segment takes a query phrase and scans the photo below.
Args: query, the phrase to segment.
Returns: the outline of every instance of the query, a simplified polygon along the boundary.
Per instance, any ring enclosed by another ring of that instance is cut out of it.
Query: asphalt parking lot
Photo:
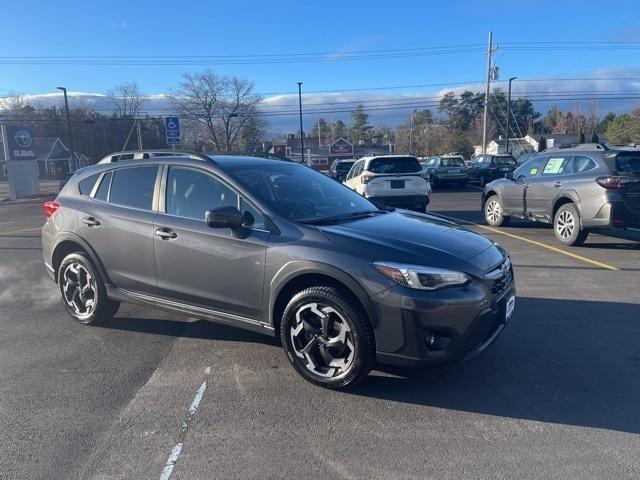
[[[437,189],[429,210],[464,224],[499,241],[512,256],[518,285],[516,310],[508,328],[481,358],[466,363],[415,370],[389,369],[373,372],[365,382],[347,393],[330,392],[306,383],[292,370],[276,340],[244,331],[128,305],[122,307],[116,319],[100,327],[82,327],[68,318],[58,301],[55,287],[43,269],[39,229],[43,222],[39,203],[0,204],[0,427],[5,439],[0,445],[1,479],[162,479],[249,478],[424,479],[640,478],[640,231],[610,232],[590,236],[583,247],[559,247],[549,227],[517,222],[493,231],[481,225],[479,188]]]

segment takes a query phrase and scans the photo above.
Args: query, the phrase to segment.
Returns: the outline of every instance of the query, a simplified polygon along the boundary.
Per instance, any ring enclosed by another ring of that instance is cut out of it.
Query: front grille
[[[495,268],[485,274],[485,278],[494,297],[499,297],[508,289],[513,279],[513,272],[511,263],[509,257],[505,257],[505,259]]]

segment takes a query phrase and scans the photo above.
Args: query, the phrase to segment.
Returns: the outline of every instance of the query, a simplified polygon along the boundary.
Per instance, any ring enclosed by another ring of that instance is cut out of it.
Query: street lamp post
[[[71,155],[71,165],[74,172],[77,168],[77,163],[74,152],[75,151],[74,146],[71,124],[67,93],[67,89],[64,87],[58,86],[57,89],[62,91],[64,95],[64,99],[66,114],[68,131],[70,151]]]
[[[506,154],[509,154],[509,146],[510,126],[511,104],[512,81],[518,78],[516,77],[511,77],[508,81],[508,95],[506,119]]]
[[[301,158],[304,163],[304,142],[303,123],[302,112],[301,91],[301,87],[303,84],[303,82],[298,82],[297,85],[298,85],[299,101],[299,112],[300,132],[301,154]]]

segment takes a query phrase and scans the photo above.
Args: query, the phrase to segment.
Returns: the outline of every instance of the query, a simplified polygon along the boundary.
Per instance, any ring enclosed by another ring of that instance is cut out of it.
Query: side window
[[[591,158],[583,156],[576,156],[574,159],[574,173],[580,173],[588,171],[596,167],[596,164]]]
[[[91,193],[100,174],[99,173],[90,176],[80,181],[78,184],[79,193],[83,196],[89,196]]]
[[[516,180],[520,178],[528,178],[538,176],[545,165],[547,158],[548,157],[537,158],[527,162],[523,165],[514,171],[513,175]]]
[[[565,175],[571,173],[571,156],[551,156],[548,160],[542,172],[542,176],[548,176]]]
[[[167,179],[166,202],[166,213],[178,216],[199,220],[203,220],[206,211],[228,206],[238,206],[238,195],[225,184],[209,174],[188,168],[170,167]]]
[[[108,194],[112,176],[112,172],[107,172],[104,176],[96,193],[94,198],[105,202],[108,200]]]
[[[144,166],[140,167],[123,168],[115,171],[112,178],[109,198],[109,202],[120,205],[147,210],[151,210],[152,206],[153,195],[158,168],[157,166]]]
[[[250,226],[257,229],[266,229],[265,221],[263,216],[252,204],[242,197],[240,197],[240,210],[244,215],[244,212],[250,212],[254,219],[253,225],[246,225],[247,227]]]

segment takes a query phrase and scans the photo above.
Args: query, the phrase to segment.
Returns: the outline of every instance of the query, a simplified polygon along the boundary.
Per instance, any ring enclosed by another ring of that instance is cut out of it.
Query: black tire
[[[356,384],[366,377],[375,364],[375,341],[372,327],[363,308],[349,291],[331,286],[313,286],[295,294],[289,302],[282,316],[280,327],[281,342],[288,358],[295,370],[306,380],[314,384],[331,389],[342,389]],[[344,368],[328,367],[325,356],[339,360],[335,355],[344,355]],[[341,346],[327,346],[342,335],[344,339]],[[325,315],[327,328],[315,311]],[[314,345],[303,355],[301,346],[308,347]],[[336,353],[337,349],[343,353]]]
[[[572,203],[568,203],[561,206],[556,212],[554,217],[553,228],[556,239],[564,245],[570,246],[579,245],[585,241],[589,234],[588,230],[581,228],[580,216],[576,206]]]
[[[76,322],[86,325],[95,325],[103,322],[113,317],[119,308],[120,302],[112,300],[108,298],[103,280],[89,256],[82,252],[76,252],[68,255],[63,259],[58,270],[58,288],[63,305],[69,314]]]
[[[485,202],[483,211],[486,223],[491,226],[498,227],[506,225],[509,221],[510,217],[504,215],[502,205],[500,200],[497,195],[491,195]]]

